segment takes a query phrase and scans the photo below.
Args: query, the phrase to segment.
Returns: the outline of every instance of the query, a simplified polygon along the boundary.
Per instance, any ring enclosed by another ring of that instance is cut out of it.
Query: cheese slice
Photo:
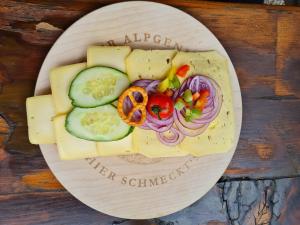
[[[134,154],[132,135],[133,134],[129,134],[128,136],[120,140],[108,142],[97,142],[97,149],[98,151],[100,156],[110,156],[125,155]]]
[[[55,68],[50,71],[50,81],[52,93],[54,100],[54,102],[56,114],[64,114],[68,112],[72,109],[72,105],[68,95],[71,82],[80,71],[86,68],[86,63],[76,63],[78,64],[74,64]]]
[[[147,157],[153,158],[158,157],[167,157],[184,156],[188,154],[187,152],[182,151],[178,145],[176,146],[167,146],[161,143],[158,139],[155,132],[151,130],[144,130],[137,127],[137,128],[134,129],[133,134],[133,144],[135,152],[137,152]]]
[[[35,144],[51,144],[55,143],[55,138],[52,121],[53,116],[55,115],[53,102],[52,95],[41,95],[43,96],[38,96],[27,98],[26,101],[27,120],[28,126],[28,134],[30,143]]]
[[[89,67],[98,65],[103,66],[111,67],[119,70],[123,72],[126,72],[125,62],[125,58],[128,56],[132,49],[128,46],[90,46],[87,51],[87,66]]]
[[[150,50],[134,49],[131,53],[126,59],[126,66],[129,79],[132,82],[136,80],[143,79],[163,79],[171,67],[171,59],[176,55],[176,50]]]
[[[217,153],[221,153],[229,151],[233,147],[235,136],[235,122],[231,84],[226,59],[215,51],[210,51],[206,52],[179,52],[173,60],[171,64],[177,68],[185,64],[190,64],[190,69],[187,75],[205,75],[215,80],[220,86],[223,96],[223,101],[220,113],[216,119],[212,122],[204,133],[196,137],[186,137],[180,145],[183,150],[191,153],[192,155],[199,156]]]
[[[91,141],[84,140],[76,137],[67,132],[65,128],[65,123],[66,115],[61,115],[54,118],[54,126],[57,145],[59,155],[61,160],[70,160],[81,159],[91,157],[95,157],[99,155],[96,147],[96,143]]]

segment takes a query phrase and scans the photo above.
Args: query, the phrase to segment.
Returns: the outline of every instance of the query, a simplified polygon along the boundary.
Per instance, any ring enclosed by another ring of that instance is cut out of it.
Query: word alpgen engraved
[[[132,43],[137,43],[141,42],[148,43],[152,43],[158,46],[162,46],[168,48],[174,48],[178,50],[182,50],[182,46],[171,38],[164,36],[160,34],[153,34],[145,32],[143,33],[137,33],[127,34],[122,38],[117,40],[111,39],[113,40],[108,40],[106,43],[111,46],[120,45],[129,45]]]

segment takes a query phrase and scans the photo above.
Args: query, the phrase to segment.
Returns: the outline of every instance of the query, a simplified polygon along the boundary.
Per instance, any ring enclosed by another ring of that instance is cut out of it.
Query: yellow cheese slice
[[[52,95],[44,95],[40,96],[31,97],[26,99],[26,107],[27,115],[28,131],[29,139],[30,143],[35,144],[51,144],[55,143],[55,138],[52,121],[53,116],[55,115],[53,102]]]
[[[100,156],[109,156],[126,155],[133,154],[135,153],[133,148],[132,135],[133,134],[131,134],[126,137],[122,139],[117,141],[105,142],[97,142],[97,149],[99,153]]]
[[[99,155],[96,147],[96,143],[91,141],[84,140],[76,137],[67,132],[65,128],[65,121],[66,117],[65,115],[61,115],[54,118],[54,126],[57,145],[59,155],[62,160],[70,160],[81,159],[89,157],[95,157]]]
[[[127,73],[130,81],[132,82],[136,80],[143,79],[163,79],[171,67],[171,61],[175,54],[176,54],[176,50],[148,50],[134,49],[131,53],[126,59],[126,63]]]
[[[82,70],[86,68],[86,63],[77,63],[79,64],[74,64],[55,68],[50,71],[50,81],[53,98],[54,98],[54,102],[56,114],[64,114],[70,111],[72,107],[71,101],[68,96],[69,88],[72,81],[78,73]]]
[[[162,144],[158,139],[155,132],[151,130],[144,130],[137,127],[138,128],[135,128],[132,135],[133,135],[133,144],[135,152],[137,152],[151,158],[160,157],[167,157],[184,156],[189,154],[181,150],[179,146],[172,146],[172,147]]]
[[[186,137],[180,145],[183,151],[187,151],[196,156],[208,155],[209,154],[220,153],[229,151],[233,145],[235,134],[235,121],[232,97],[232,92],[230,79],[228,71],[226,59],[215,51],[211,51],[207,52],[179,52],[172,61],[172,65],[177,68],[185,64],[190,64],[190,69],[187,76],[196,74],[201,75],[205,75],[215,80],[220,86],[223,96],[223,103],[218,117],[212,122],[204,133],[196,137]]]
[[[125,58],[128,56],[132,49],[128,46],[90,46],[87,51],[87,66],[89,67],[98,65],[110,67],[115,68],[123,72],[126,72],[125,62]]]

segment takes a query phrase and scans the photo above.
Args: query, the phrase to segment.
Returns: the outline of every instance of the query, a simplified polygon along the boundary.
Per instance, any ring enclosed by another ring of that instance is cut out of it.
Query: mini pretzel
[[[132,126],[139,126],[143,124],[146,118],[146,107],[148,100],[148,96],[146,91],[144,88],[136,86],[132,86],[122,93],[118,100],[118,107],[117,107],[120,117],[128,124]],[[133,106],[132,108],[126,116],[125,112],[123,110],[123,105],[125,100],[127,96],[128,96]],[[141,119],[138,121],[132,121],[132,117],[136,111],[140,111],[141,113]],[[137,92],[141,94],[143,98],[143,102],[137,102],[134,96],[134,92]]]

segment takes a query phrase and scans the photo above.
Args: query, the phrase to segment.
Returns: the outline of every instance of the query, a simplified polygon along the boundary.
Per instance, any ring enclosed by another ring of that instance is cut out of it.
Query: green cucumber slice
[[[96,66],[80,71],[70,85],[69,96],[74,106],[87,108],[90,107],[94,107],[106,104],[111,102],[118,98],[121,93],[130,85],[127,75],[122,72],[115,69],[108,67]]]
[[[121,139],[127,136],[131,131],[132,133],[132,128],[121,119],[115,107],[109,104],[105,105],[92,108],[81,108],[75,107],[67,116],[65,126],[67,131],[71,134],[79,138],[87,140],[96,141],[112,141]]]

